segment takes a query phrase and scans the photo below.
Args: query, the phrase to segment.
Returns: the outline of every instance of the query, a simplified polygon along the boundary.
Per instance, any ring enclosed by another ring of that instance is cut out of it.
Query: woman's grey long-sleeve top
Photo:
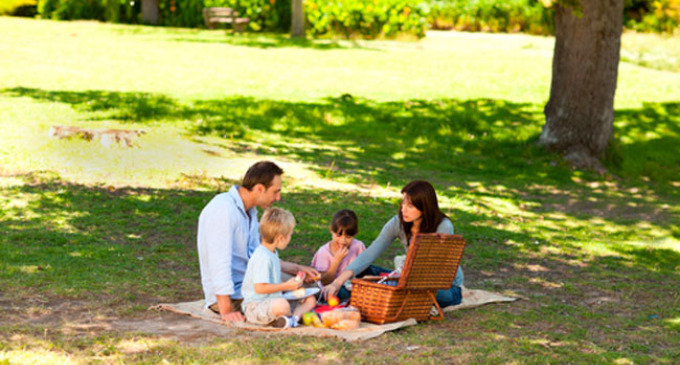
[[[399,222],[399,217],[396,215],[386,223],[378,237],[372,242],[370,246],[351,263],[346,268],[346,270],[352,270],[355,275],[361,273],[379,257],[389,246],[398,237],[404,248],[408,253],[408,242],[406,235]],[[452,222],[448,218],[444,218],[437,228],[436,233],[447,234],[454,234],[454,229]],[[464,282],[464,273],[459,265],[456,276],[452,284],[458,286],[462,286]]]

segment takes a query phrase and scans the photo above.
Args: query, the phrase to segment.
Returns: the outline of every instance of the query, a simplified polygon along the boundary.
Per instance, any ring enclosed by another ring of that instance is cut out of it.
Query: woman
[[[398,237],[407,252],[409,244],[414,236],[419,233],[431,233],[454,234],[454,229],[451,221],[439,208],[435,190],[429,182],[421,180],[415,180],[406,185],[401,192],[403,196],[398,215],[393,217],[384,226],[380,234],[373,243],[350,264],[346,268],[333,282],[324,288],[324,297],[335,295],[343,284],[357,273],[361,273],[358,277],[381,270],[371,265],[389,246]],[[460,304],[462,298],[461,289],[464,279],[462,269],[459,267],[451,288],[437,291],[436,300],[441,307]]]

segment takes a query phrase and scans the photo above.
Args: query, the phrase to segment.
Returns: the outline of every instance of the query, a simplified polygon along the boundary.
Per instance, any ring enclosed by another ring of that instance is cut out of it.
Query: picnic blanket
[[[365,322],[361,323],[360,327],[353,330],[337,330],[304,326],[283,329],[263,326],[247,323],[226,323],[221,320],[220,316],[208,309],[204,308],[204,299],[199,301],[157,305],[150,308],[154,310],[167,311],[185,315],[238,329],[254,331],[278,332],[323,337],[336,337],[348,341],[356,341],[365,340],[379,336],[384,333],[417,324],[415,319],[409,319],[404,321],[380,325]],[[462,301],[460,305],[443,308],[444,312],[477,307],[491,303],[516,301],[520,298],[505,296],[497,293],[481,290],[462,288]]]

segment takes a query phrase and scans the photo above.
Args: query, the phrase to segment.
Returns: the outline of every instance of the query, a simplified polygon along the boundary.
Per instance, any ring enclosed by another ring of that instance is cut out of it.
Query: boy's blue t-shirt
[[[264,246],[260,244],[255,250],[249,260],[243,282],[241,290],[243,297],[243,301],[242,305],[244,306],[251,302],[255,302],[262,301],[266,299],[271,299],[282,298],[282,292],[266,294],[257,294],[254,289],[254,284],[259,283],[279,284],[281,281],[281,270],[280,263],[277,251],[272,252]]]

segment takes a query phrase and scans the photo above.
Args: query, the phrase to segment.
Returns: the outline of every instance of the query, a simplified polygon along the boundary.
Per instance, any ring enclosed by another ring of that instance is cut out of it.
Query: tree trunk
[[[303,4],[303,0],[292,0],[291,9],[292,15],[291,37],[296,38],[305,38],[305,26],[304,22],[305,20],[304,15]]]
[[[575,168],[593,168],[603,173],[604,169],[600,161],[605,154],[613,134],[614,102],[620,53],[620,46],[623,23],[623,0],[579,0],[584,15],[578,17],[571,8],[556,5],[555,22],[555,43],[550,97],[544,111],[546,121],[538,142],[550,150],[564,153],[566,158]]]
[[[142,12],[141,16],[141,20],[143,24],[157,25],[159,22],[159,0],[142,0],[141,8]]]

